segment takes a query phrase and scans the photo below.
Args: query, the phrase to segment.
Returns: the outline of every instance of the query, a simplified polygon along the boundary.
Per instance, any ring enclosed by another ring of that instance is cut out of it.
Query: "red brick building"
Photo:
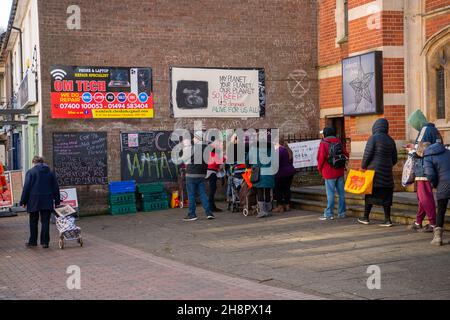
[[[27,54],[38,80],[38,100],[30,109],[40,128],[36,134],[38,147],[29,152],[27,159],[31,159],[33,152],[39,152],[53,165],[53,137],[56,132],[102,132],[107,134],[107,181],[121,181],[121,155],[120,132],[144,132],[160,130],[170,131],[175,127],[192,128],[194,120],[202,120],[206,128],[280,128],[282,134],[304,133],[309,130],[318,133],[317,29],[317,2],[308,0],[244,0],[172,0],[162,1],[106,0],[100,1],[78,0],[14,0],[9,27],[3,38],[0,53],[0,65],[21,66],[21,56],[24,69],[12,75],[0,68],[0,77],[4,82],[6,100],[11,100],[17,91],[27,68]],[[150,119],[57,119],[52,116],[51,97],[52,65],[111,67],[151,67],[153,73],[154,117]],[[212,68],[265,68],[266,109],[265,116],[252,118],[172,118],[170,112],[170,69],[174,66]],[[76,185],[83,212],[96,212],[107,207],[107,185]],[[79,16],[80,28],[71,28],[73,15]],[[24,46],[21,52],[19,32],[11,26],[22,28]],[[23,136],[28,126],[14,129]]]
[[[319,2],[318,31],[318,42],[320,126],[335,125],[341,136],[346,138],[351,152],[351,163],[353,167],[359,167],[366,141],[370,135],[373,122],[380,117],[384,117],[390,121],[390,133],[397,142],[401,154],[403,141],[414,139],[417,133],[406,124],[407,116],[418,108],[423,111],[429,120],[435,122],[443,134],[445,142],[450,141],[450,58],[450,0],[409,0],[405,1],[395,0],[323,0]],[[373,51],[382,51],[382,91],[377,93],[382,96],[384,109],[381,113],[375,114],[348,115],[344,110],[343,95],[343,75],[342,60]]]

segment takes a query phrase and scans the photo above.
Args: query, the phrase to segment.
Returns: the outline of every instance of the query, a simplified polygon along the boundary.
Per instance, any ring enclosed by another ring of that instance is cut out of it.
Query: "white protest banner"
[[[264,69],[260,69],[212,68],[194,68],[172,67],[170,69],[171,93],[171,108],[172,113],[175,118],[184,117],[223,117],[227,118],[232,117],[259,117],[264,114],[265,106],[265,76]]]
[[[78,202],[76,188],[68,188],[66,189],[60,189],[60,193],[61,205],[69,205],[74,208],[78,208]]]
[[[319,146],[321,140],[319,139],[317,140],[313,140],[297,142],[288,144],[291,149],[293,153],[293,164],[295,168],[313,167],[317,165],[317,157]]]

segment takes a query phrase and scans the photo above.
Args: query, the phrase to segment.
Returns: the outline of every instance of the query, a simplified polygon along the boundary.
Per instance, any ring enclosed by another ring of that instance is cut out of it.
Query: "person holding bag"
[[[394,182],[392,168],[397,162],[397,151],[395,142],[389,135],[389,123],[385,118],[377,119],[372,128],[372,133],[366,145],[361,165],[362,170],[369,169],[375,171],[373,182],[372,194],[365,194],[365,206],[364,217],[358,219],[358,222],[365,225],[369,225],[369,216],[373,205],[378,205],[383,207],[385,217],[384,221],[380,226],[388,227],[392,226],[390,215],[393,198]]]
[[[442,143],[442,138],[438,130],[433,123],[429,123],[424,115],[420,110],[417,110],[408,117],[408,124],[419,132],[414,144],[408,144],[406,147],[413,159],[414,163],[414,167],[413,167],[417,189],[418,209],[415,222],[408,228],[413,231],[432,232],[436,224],[436,208],[431,183],[425,175],[423,153],[424,149],[423,144],[427,144]],[[423,227],[422,224],[426,215],[430,223]]]

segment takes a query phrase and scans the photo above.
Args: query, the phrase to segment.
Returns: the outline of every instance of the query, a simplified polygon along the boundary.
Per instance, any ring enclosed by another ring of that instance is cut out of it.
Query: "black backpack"
[[[347,159],[343,152],[343,147],[341,142],[331,143],[333,142],[323,141],[325,142],[329,145],[328,162],[332,167],[337,169],[345,167],[346,161]]]

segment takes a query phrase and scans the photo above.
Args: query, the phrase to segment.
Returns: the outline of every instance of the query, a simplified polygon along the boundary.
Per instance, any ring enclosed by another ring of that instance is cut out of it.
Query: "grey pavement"
[[[64,250],[57,249],[57,232],[53,225],[52,236],[53,240],[50,249],[37,248],[29,249],[24,246],[27,230],[27,216],[21,215],[17,217],[0,219],[0,299],[159,299],[182,300],[190,299],[199,300],[215,299],[226,300],[274,300],[292,299],[299,300],[320,299],[320,297],[306,294],[298,291],[275,287],[191,266],[172,260],[159,257],[128,246],[100,238],[88,232],[83,232],[84,245],[81,249],[76,242],[68,243]],[[73,289],[74,265],[80,272],[80,289]],[[86,222],[93,220],[86,218]]]
[[[255,216],[245,217],[238,213],[218,213],[216,220],[207,220],[200,209],[199,220],[192,222],[181,221],[186,211],[180,208],[163,211],[120,216],[99,216],[82,218],[78,223],[86,237],[85,247],[79,248],[75,244],[64,250],[57,249],[55,226],[50,252],[40,249],[26,251],[23,245],[27,233],[25,216],[0,219],[0,275],[8,274],[0,282],[0,296],[7,298],[26,298],[32,287],[23,283],[27,278],[21,272],[31,269],[28,262],[49,264],[51,282],[61,284],[67,277],[60,269],[69,264],[81,264],[88,275],[87,293],[83,295],[59,288],[47,292],[39,280],[46,280],[49,275],[44,273],[33,280],[37,288],[49,298],[56,292],[65,298],[81,297],[90,298],[120,298],[227,299],[231,298],[296,299],[313,298],[350,299],[450,299],[450,245],[436,247],[429,244],[431,234],[413,233],[401,225],[383,229],[375,224],[367,226],[357,224],[354,218],[331,221],[319,221],[317,212],[293,211],[258,220]],[[381,273],[381,289],[369,290],[366,283],[369,276],[366,269],[372,265],[380,266]],[[242,285],[231,289],[223,284]],[[159,294],[151,285],[155,281]],[[206,275],[212,279],[203,281]],[[187,288],[203,288],[192,291]],[[271,290],[285,290],[280,293]],[[177,288],[176,282],[184,289]],[[188,292],[198,292],[195,296]]]

